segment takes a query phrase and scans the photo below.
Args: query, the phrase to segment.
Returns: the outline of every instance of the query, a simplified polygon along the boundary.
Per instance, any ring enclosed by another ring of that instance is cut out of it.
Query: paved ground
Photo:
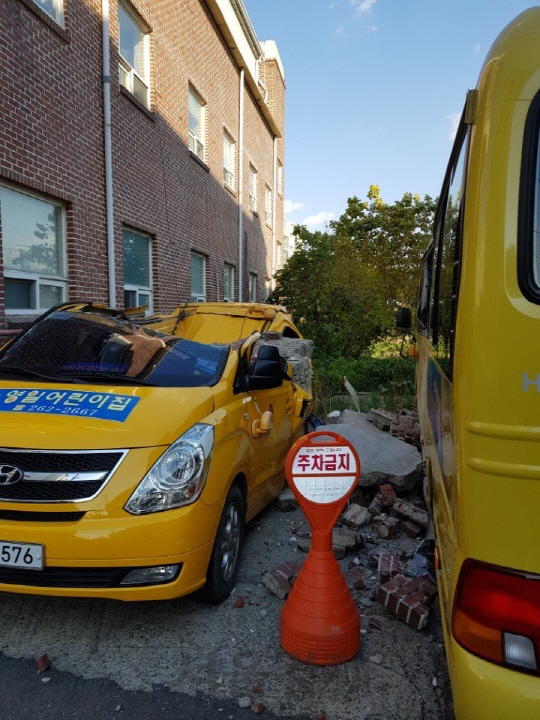
[[[264,703],[264,717],[307,719],[324,712],[328,720],[452,720],[452,712],[440,626],[435,617],[427,630],[418,633],[391,616],[365,594],[357,598],[364,617],[374,612],[383,618],[382,630],[365,633],[360,655],[346,665],[324,668],[301,665],[287,656],[279,646],[279,614],[283,604],[260,584],[261,573],[288,559],[303,560],[303,555],[288,544],[291,527],[304,528],[300,511],[284,514],[270,508],[253,525],[248,533],[239,580],[233,598],[219,607],[207,607],[189,598],[163,603],[125,604],[103,601],[0,595],[0,720],[25,720],[30,717],[87,719],[163,717],[177,720],[238,719],[253,717],[251,710],[239,709],[238,699],[246,696]],[[54,669],[38,677],[33,657],[47,652]],[[231,606],[237,594],[245,597],[246,605],[238,610]],[[345,570],[352,556],[341,562]]]

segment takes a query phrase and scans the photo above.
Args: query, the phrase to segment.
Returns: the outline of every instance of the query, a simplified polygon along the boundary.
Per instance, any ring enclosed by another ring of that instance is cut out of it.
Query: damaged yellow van
[[[208,602],[222,601],[235,583],[245,524],[283,489],[285,454],[299,434],[310,404],[310,393],[291,380],[291,366],[279,351],[279,338],[301,338],[283,308],[252,304],[188,305],[167,317],[147,317],[87,303],[66,303],[47,312],[0,352],[0,591],[137,600],[174,598],[201,589]],[[277,342],[263,342],[268,331]]]
[[[540,8],[535,7],[519,15],[498,37],[485,60],[476,90],[470,91],[443,184],[435,220],[433,240],[424,258],[416,311],[417,396],[427,469],[428,494],[433,512],[439,561],[438,582],[456,717],[460,720],[535,720],[540,717],[540,290]]]

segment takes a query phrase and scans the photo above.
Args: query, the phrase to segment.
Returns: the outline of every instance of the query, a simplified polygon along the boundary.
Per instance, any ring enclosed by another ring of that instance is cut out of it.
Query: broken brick
[[[377,569],[378,579],[379,583],[386,583],[401,572],[401,564],[397,558],[389,553],[381,553],[379,556]]]
[[[286,599],[292,588],[286,576],[278,570],[273,570],[273,571],[265,573],[262,578],[263,584],[275,595],[280,599]]]
[[[38,673],[42,673],[51,668],[51,662],[47,654],[43,654],[43,655],[36,658],[36,662],[38,669]]]
[[[276,499],[276,504],[279,510],[283,512],[287,512],[294,511],[298,506],[298,504],[291,489],[286,487]]]
[[[394,510],[404,517],[420,525],[424,528],[427,528],[428,522],[428,516],[427,512],[410,502],[400,498],[396,498],[393,505]]]
[[[390,507],[393,503],[397,496],[395,490],[391,484],[383,484],[385,485],[380,485],[378,491],[382,499],[382,503],[384,507]]]
[[[420,604],[415,607],[412,610],[407,624],[411,627],[416,630],[421,630],[426,626],[429,619],[430,612],[428,606],[427,608],[424,604]]]
[[[341,519],[343,523],[357,530],[367,524],[371,521],[371,515],[368,509],[352,502],[343,514]]]
[[[256,714],[262,714],[264,710],[264,706],[259,702],[254,702],[251,706],[251,710]]]
[[[397,519],[388,517],[379,516],[373,519],[373,528],[376,532],[379,537],[383,539],[390,539],[394,537],[395,528],[399,521]]]
[[[239,609],[244,607],[245,601],[244,597],[243,596],[239,596],[233,603],[233,607]]]
[[[350,579],[355,590],[360,590],[366,587],[370,574],[366,569],[359,567],[353,567],[350,572]]]
[[[399,530],[409,537],[414,538],[418,537],[423,532],[423,528],[412,520],[407,520],[399,523]]]
[[[369,617],[368,626],[369,628],[374,630],[378,630],[378,631],[382,630],[382,619],[376,616],[371,616]]]
[[[437,586],[427,578],[423,578],[420,588],[426,596],[428,602],[432,602],[436,596],[438,591]]]
[[[357,537],[355,532],[350,529],[337,526],[332,530],[332,539],[333,545],[340,546],[347,549],[354,549],[357,545]]]
[[[384,507],[383,505],[381,496],[377,494],[373,499],[368,508],[369,513],[373,516],[379,515],[383,511]]]

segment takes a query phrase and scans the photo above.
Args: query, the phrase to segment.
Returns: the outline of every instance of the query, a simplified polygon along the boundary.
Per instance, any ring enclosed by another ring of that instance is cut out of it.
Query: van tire
[[[202,601],[209,604],[218,604],[224,601],[230,594],[235,585],[244,540],[245,526],[245,503],[244,498],[238,485],[234,484],[227,495],[220,520],[208,568],[206,584],[200,589],[199,596]]]

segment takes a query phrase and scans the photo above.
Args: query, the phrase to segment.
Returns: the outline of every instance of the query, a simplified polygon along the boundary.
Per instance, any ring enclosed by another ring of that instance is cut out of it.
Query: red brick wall
[[[224,187],[222,172],[222,136],[224,126],[236,142],[239,138],[239,70],[201,0],[169,1],[136,0],[131,4],[151,28],[152,79],[150,112],[140,107],[119,87],[117,1],[111,0],[111,65],[112,131],[115,215],[117,303],[123,304],[122,245],[121,231],[123,224],[149,232],[153,239],[154,308],[166,312],[190,296],[190,250],[207,255],[207,298],[217,300],[217,283],[223,295],[223,262],[235,264],[238,279],[238,156],[235,163],[236,187],[234,194]],[[64,33],[34,8],[32,0],[2,0],[0,12],[0,177],[64,201],[67,209],[67,238],[69,297],[107,301],[107,262],[101,80],[101,0],[65,0],[66,20]],[[266,182],[275,191],[273,173],[273,136],[246,85],[245,100],[244,227],[248,236],[246,279],[249,270],[258,272],[260,293],[272,270],[272,231],[264,222],[264,190]],[[188,151],[188,87],[191,82],[206,103],[206,168]],[[259,169],[259,217],[249,212],[247,192],[249,158]],[[279,128],[284,125],[284,103],[280,99],[274,112]],[[282,233],[282,200],[277,199],[279,238]],[[0,278],[0,311],[3,315],[3,283]],[[280,158],[283,162],[283,143],[280,139]]]

